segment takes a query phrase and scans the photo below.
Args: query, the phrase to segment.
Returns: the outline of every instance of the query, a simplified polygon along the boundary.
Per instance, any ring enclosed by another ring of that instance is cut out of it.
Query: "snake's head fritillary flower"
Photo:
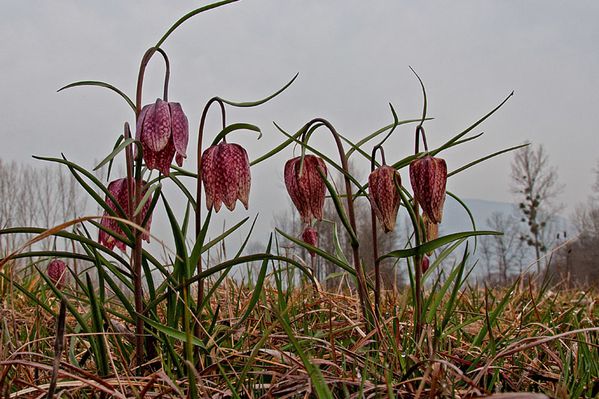
[[[47,266],[47,275],[57,288],[61,289],[65,286],[67,278],[67,267],[64,261],[59,260],[54,258]]]
[[[129,214],[129,180],[125,177],[111,182],[108,186],[108,190],[115,199],[126,214],[125,218],[131,220],[133,216]],[[116,246],[124,252],[126,250],[126,246],[124,242],[104,231],[100,229],[99,234],[99,242],[111,250]],[[106,217],[110,215],[105,211],[101,220],[100,224],[104,227],[122,236],[126,235],[119,226],[117,221],[112,218]],[[152,217],[151,214],[144,226],[144,230],[142,238],[148,242],[150,238],[149,232]],[[141,211],[141,219],[144,221],[149,210],[151,199],[147,199]],[[118,208],[107,195],[106,202],[113,211],[119,214]],[[131,187],[134,187],[135,183],[131,178]],[[141,183],[145,186],[145,181]],[[122,218],[123,214],[118,216]]]
[[[322,220],[326,186],[322,176],[326,177],[327,173],[326,165],[322,159],[313,155],[304,155],[303,164],[300,156],[286,161],[284,172],[285,184],[292,201],[298,210],[300,214],[302,222],[310,224],[313,219]]]
[[[205,150],[202,156],[202,180],[205,188],[206,200],[206,205],[209,210],[214,208],[217,213],[223,204],[231,211],[235,209],[236,201],[239,199],[247,210],[248,209],[251,180],[249,160],[247,152],[242,146],[232,143],[220,143],[220,144],[212,146]]]
[[[372,207],[378,219],[383,225],[385,232],[393,231],[395,227],[400,203],[400,196],[397,187],[401,185],[401,181],[399,173],[391,166],[383,165],[373,171],[369,176],[369,199]]]
[[[304,230],[302,234],[302,240],[308,244],[309,244],[315,247],[318,247],[319,237],[318,233],[316,229],[310,226],[309,226],[304,229]],[[310,254],[313,258],[316,254],[314,251],[310,250],[309,251]]]
[[[142,143],[144,161],[148,169],[158,169],[165,177],[169,175],[170,167],[174,156],[178,165],[182,167],[183,159],[187,157],[186,152],[189,136],[188,121],[179,103],[164,101],[158,98],[155,103],[146,105],[142,109],[137,121],[136,132],[136,139]]]
[[[447,169],[445,160],[428,155],[412,161],[409,168],[411,184],[414,192],[414,197],[423,209],[423,211],[432,223],[440,223],[443,215],[443,207],[446,195],[446,191]]]

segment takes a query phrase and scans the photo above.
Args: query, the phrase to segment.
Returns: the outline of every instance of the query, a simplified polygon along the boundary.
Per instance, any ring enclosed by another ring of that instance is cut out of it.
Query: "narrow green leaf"
[[[220,132],[216,135],[211,145],[214,146],[228,134],[234,131],[239,130],[246,130],[253,131],[259,133],[258,139],[262,138],[262,134],[260,128],[254,125],[246,123],[234,123],[236,124],[231,124],[227,126]]]
[[[469,127],[460,133],[456,135],[436,150],[430,152],[431,155],[435,155],[437,153],[441,152],[441,151],[450,147],[457,141],[465,135],[475,128],[492,115],[498,110],[513,96],[514,92],[512,91],[501,103],[488,113],[474,123]]]
[[[509,302],[512,297],[512,294],[516,287],[519,283],[519,279],[515,279],[517,280],[511,285],[498,305],[489,316],[489,324],[493,324],[496,320],[501,314]],[[487,326],[485,323],[477,336],[474,340],[472,344],[473,347],[478,347],[482,343],[484,338],[488,332]]]
[[[329,192],[338,216],[350,237],[351,244],[353,245],[358,243],[358,239],[355,231],[354,231],[346,214],[344,206],[341,203],[339,196],[336,192],[334,187],[325,176],[320,169],[317,169],[318,172],[326,186],[326,187]]]
[[[141,318],[148,324],[154,328],[158,331],[164,334],[169,337],[173,338],[184,343],[187,341],[186,333],[177,329],[162,324],[156,321],[138,313],[137,316]],[[198,338],[192,336],[191,342],[194,346],[198,346],[205,349],[203,342]]]
[[[51,235],[66,238],[83,244],[91,246],[107,254],[124,265],[128,267],[129,265],[128,261],[123,258],[113,251],[100,244],[95,241],[80,235],[64,231],[60,231]],[[25,234],[42,234],[48,230],[44,228],[28,227],[17,227],[13,228],[9,228],[0,230],[0,236],[6,234],[16,234],[20,233]],[[50,250],[49,254],[56,252]]]
[[[113,85],[100,81],[79,81],[67,85],[60,88],[57,92],[70,88],[82,86],[96,86],[106,88],[120,95],[127,103],[131,107],[134,112],[136,112],[136,107],[132,100],[124,93]]]
[[[212,240],[205,244],[204,245],[203,240],[197,240],[193,247],[190,259],[190,264],[196,264],[199,262],[201,254],[202,254],[211,248],[216,245],[238,229],[250,219],[247,217],[242,220]]]
[[[211,297],[231,271],[233,267],[233,265],[223,271],[216,281],[212,284],[208,292],[205,294],[203,302],[199,308],[204,308],[204,307]],[[255,226],[258,217],[258,213],[255,217],[247,235],[245,239],[234,258],[238,258],[243,252],[250,238]]]
[[[303,351],[290,326],[285,319],[279,312],[275,312],[280,324],[283,328],[296,352],[301,359],[312,383],[312,385],[318,398],[328,398],[333,399],[333,395],[329,389],[319,368],[314,365]]]
[[[236,322],[237,328],[248,318],[258,302],[262,291],[268,267],[269,259],[265,258],[262,262],[261,268],[259,273],[258,278],[253,289],[252,295],[249,302],[245,312],[241,318]],[[265,253],[270,254],[271,247],[272,243],[272,233],[271,233],[267,247]]]
[[[61,301],[65,301],[69,311],[75,318],[81,327],[82,331],[89,334],[91,332],[86,322],[84,317],[78,311],[72,303],[68,301],[64,293],[55,286],[48,276],[44,273],[36,266],[35,267],[39,274],[44,280],[54,293]]]
[[[475,165],[484,161],[492,158],[499,155],[516,150],[529,145],[528,143],[516,146],[515,146],[499,151],[478,159],[467,164],[447,174],[448,178],[465,170]]]
[[[193,10],[186,14],[175,22],[159,40],[154,47],[159,48],[170,35],[182,24],[186,21],[194,16],[206,11],[228,4],[235,2],[240,0],[227,0],[219,2],[210,4]]]
[[[260,100],[248,102],[236,102],[228,100],[218,97],[219,100],[229,105],[237,107],[253,107],[261,105],[272,99],[280,94],[290,86],[296,79],[299,75],[299,73],[295,73],[297,74],[286,84],[280,89],[274,93]]]
[[[250,166],[253,166],[275,155],[284,149],[289,145],[295,141],[301,134],[301,130],[292,136],[288,136],[289,138],[285,141],[265,154],[257,158],[250,162]],[[278,125],[275,122],[272,123],[276,126]]]
[[[281,234],[284,237],[290,241],[301,247],[312,251],[323,258],[338,266],[349,273],[353,276],[355,276],[356,272],[353,267],[334,256],[325,251],[320,248],[312,246],[299,239],[287,234],[279,229],[275,229],[277,233]],[[313,280],[312,274],[308,272],[307,275]],[[371,283],[369,280],[368,284],[370,288],[373,288]],[[297,267],[297,262],[293,264]]]
[[[99,334],[93,338],[96,342],[98,349],[97,353],[95,353],[98,370],[100,376],[104,376],[108,375],[108,366],[107,351],[103,336],[104,331],[103,324],[103,317],[98,299],[94,291],[94,286],[88,273],[86,273],[87,293],[89,299],[93,331]]]
[[[310,150],[311,152],[320,157],[337,170],[345,176],[350,179],[350,181],[358,187],[362,186],[351,174],[345,171],[339,164],[335,162],[329,157],[324,154],[315,148],[311,146],[306,144],[298,138],[301,133],[299,132],[292,136],[275,123],[274,124],[279,131],[290,139],[294,141],[304,149]]]
[[[356,143],[354,147],[349,150],[346,154],[346,157],[349,158],[353,152],[363,147],[364,144],[377,137],[381,134],[392,128],[406,124],[417,123],[422,119],[410,119],[408,120],[404,120],[397,123],[392,123],[381,128],[365,137]],[[434,118],[426,118],[426,120],[431,120]]]
[[[197,209],[196,198],[195,200],[195,195],[193,195],[175,174],[176,173],[170,172],[169,177],[177,186],[185,196],[188,201],[191,205],[194,211]]]
[[[157,191],[157,195],[160,195],[162,186],[161,182],[157,184],[153,185],[148,188],[134,211],[134,216],[137,216],[141,211],[155,191],[156,193]],[[146,219],[150,217],[146,215]],[[146,225],[145,224],[144,225],[142,221],[142,226]],[[152,212],[148,212],[149,215]]]
[[[122,151],[129,145],[136,141],[132,138],[122,140],[123,138],[122,134],[117,142],[117,145],[109,155],[96,166],[93,170],[94,171],[98,170],[99,169],[111,161]]]
[[[174,290],[176,291],[180,289],[185,285],[189,285],[198,281],[209,277],[221,271],[233,266],[259,261],[266,259],[284,261],[300,269],[309,279],[313,281],[312,273],[304,266],[298,262],[286,257],[271,254],[259,253],[245,256],[241,256],[237,258],[225,261],[219,264],[205,270],[188,279],[186,282],[175,287]],[[167,294],[162,294],[148,304],[147,306],[149,309],[166,298]]]
[[[424,244],[407,249],[392,251],[380,257],[380,260],[387,258],[406,258],[431,252],[437,248],[463,238],[482,235],[502,235],[503,233],[492,231],[472,231],[468,232],[463,232],[450,234],[425,243]]]
[[[187,251],[185,243],[185,239],[182,234],[180,227],[172,210],[165,196],[161,192],[161,196],[166,209],[169,221],[175,242],[177,256],[179,260],[185,263],[188,261]]]
[[[101,182],[91,173],[80,166],[66,159],[34,156],[32,158],[47,161],[54,162],[66,165],[75,178],[83,188],[87,191],[97,204],[101,206],[110,216],[119,217],[124,217],[126,213],[115,198]],[[108,197],[117,209],[117,213],[112,209],[101,196],[98,195],[95,190],[88,185],[79,174],[81,174],[91,181]],[[128,225],[122,223],[117,221],[120,227],[130,240],[133,240],[133,236]]]
[[[38,307],[44,310],[48,314],[55,318],[58,316],[54,309],[46,303],[36,295],[38,293],[33,293],[22,285],[15,281],[14,276],[9,276],[3,272],[0,272],[0,276],[14,287],[24,295]]]
[[[456,289],[459,289],[460,285],[460,281],[468,256],[468,242],[466,246],[462,260],[457,266],[453,268],[451,272],[445,281],[439,289],[430,290],[433,297],[431,305],[428,306],[428,310],[426,318],[429,323],[436,317],[437,311],[439,309],[441,302],[452,283],[454,283],[454,293],[457,294]],[[450,310],[453,306],[453,300],[455,300],[453,294],[446,306],[446,310],[445,314],[447,315]]]

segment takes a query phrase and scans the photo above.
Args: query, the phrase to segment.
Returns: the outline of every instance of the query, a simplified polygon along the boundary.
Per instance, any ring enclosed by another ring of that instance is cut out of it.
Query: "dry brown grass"
[[[596,394],[599,387],[597,348],[599,344],[597,294],[573,291],[539,292],[527,289],[465,290],[459,295],[456,308],[444,332],[438,329],[445,301],[439,306],[438,319],[428,323],[419,343],[412,340],[412,321],[407,292],[386,294],[379,329],[368,330],[361,320],[358,297],[347,293],[315,291],[309,286],[286,292],[267,285],[257,306],[247,320],[238,326],[237,321],[251,298],[252,291],[228,280],[213,296],[211,308],[219,313],[213,318],[205,314],[203,355],[196,366],[198,390],[203,397],[271,397],[290,398],[314,396],[314,381],[281,321],[288,323],[301,350],[320,371],[324,381],[335,397],[474,397],[498,391],[540,391],[555,397]],[[95,396],[101,392],[117,397],[180,397],[186,394],[187,380],[165,367],[160,347],[141,377],[133,371],[132,349],[127,337],[133,326],[119,323],[108,326],[102,336],[109,350],[110,373],[100,377],[88,350],[88,335],[79,333],[77,319],[67,316],[66,352],[61,359],[57,388],[64,398]],[[55,318],[32,304],[27,296],[15,294],[0,310],[2,319],[1,366],[0,384],[5,397],[39,397],[47,393],[52,367]],[[491,324],[490,330],[477,343],[477,336],[489,323],[489,313],[495,310],[504,295],[510,295],[504,309]],[[57,311],[58,303],[48,294],[49,307]],[[182,352],[182,342],[176,342],[175,349]],[[80,311],[86,304],[79,302]]]

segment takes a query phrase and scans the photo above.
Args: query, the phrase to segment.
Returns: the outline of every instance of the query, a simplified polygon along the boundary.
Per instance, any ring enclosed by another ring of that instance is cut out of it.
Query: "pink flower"
[[[129,214],[129,186],[127,178],[122,178],[111,182],[108,186],[109,191],[126,214],[126,219],[131,220],[133,219],[131,214]],[[111,250],[116,246],[124,252],[126,249],[126,244],[101,229],[99,232],[99,242]],[[105,211],[101,220],[101,225],[106,228],[122,236],[126,235],[119,226],[117,221],[112,218],[108,218],[108,213]],[[151,223],[151,214],[147,222],[144,226],[143,239],[149,242],[149,231]],[[144,205],[141,212],[141,219],[144,220],[150,207],[151,199],[148,199]],[[119,212],[117,207],[107,195],[106,202],[110,208],[118,214]],[[134,186],[135,182],[131,181],[131,185]],[[123,214],[118,216],[122,218]],[[141,184],[146,184],[146,181]]]
[[[303,223],[310,223],[313,218],[322,220],[325,195],[325,184],[321,174],[326,177],[327,173],[326,165],[322,159],[313,155],[304,155],[303,165],[300,156],[286,161],[284,172],[285,184],[292,201],[300,213],[301,219]]]
[[[65,286],[67,279],[67,268],[66,263],[58,259],[54,259],[48,264],[47,269],[47,275],[57,288],[61,289]]]
[[[304,230],[302,234],[302,240],[308,244],[309,244],[315,247],[318,247],[319,238],[317,230],[312,227],[308,226]],[[317,254],[313,250],[309,250],[310,255],[313,257]]]
[[[393,231],[396,223],[400,202],[400,196],[397,187],[401,185],[401,179],[399,173],[392,167],[384,165],[372,171],[369,177],[369,199],[372,207],[377,217],[384,227],[385,232]]]
[[[205,150],[202,156],[202,180],[205,188],[206,200],[206,205],[209,211],[214,207],[216,213],[220,210],[222,203],[231,211],[235,209],[236,201],[239,199],[247,210],[248,208],[250,187],[251,183],[250,167],[248,155],[244,148],[237,144],[221,143]]]
[[[166,102],[158,98],[155,103],[147,105],[143,107],[137,121],[136,132],[136,139],[142,143],[143,155],[144,160],[148,169],[158,169],[165,177],[169,175],[170,166],[175,155],[177,164],[182,167],[184,157],[186,159],[186,150],[189,136],[188,121],[179,103]]]
[[[444,160],[440,158],[435,158],[429,155],[427,155],[422,158],[412,161],[409,168],[411,184],[414,192],[414,198],[421,206],[428,219],[433,223],[440,223],[443,215],[443,207],[446,195],[447,166]]]

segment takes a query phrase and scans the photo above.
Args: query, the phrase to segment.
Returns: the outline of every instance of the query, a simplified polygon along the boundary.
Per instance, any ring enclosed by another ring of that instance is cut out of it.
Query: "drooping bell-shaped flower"
[[[206,205],[209,211],[214,207],[216,213],[219,211],[223,202],[230,211],[235,209],[236,201],[239,199],[247,210],[248,209],[251,180],[249,160],[246,150],[241,146],[237,144],[224,142],[217,145],[212,146],[205,150],[202,156],[202,180],[205,188],[206,200]]]
[[[443,215],[443,207],[446,195],[446,191],[447,169],[445,160],[427,155],[411,162],[409,169],[411,183],[416,201],[420,204],[424,212],[432,223],[440,223]]]
[[[316,229],[310,226],[309,226],[304,229],[304,230],[302,234],[302,240],[308,244],[309,244],[315,247],[318,247],[319,237],[318,233]],[[309,250],[310,254],[313,258],[316,254],[313,250]]]
[[[284,172],[285,184],[292,201],[298,210],[303,223],[311,223],[312,219],[322,220],[326,186],[321,174],[326,177],[327,173],[326,165],[322,159],[313,155],[304,155],[303,164],[300,156],[289,160],[285,164]]]
[[[147,169],[158,169],[163,175],[168,176],[174,156],[178,165],[182,167],[183,159],[187,157],[186,152],[189,136],[188,121],[179,103],[164,101],[158,98],[155,103],[146,105],[142,109],[137,121],[136,132],[136,139],[142,142],[143,156]]]
[[[385,232],[393,231],[396,223],[400,202],[400,196],[397,187],[401,185],[401,180],[399,172],[392,167],[383,165],[373,171],[369,176],[369,199],[372,207],[378,219],[383,225]]]
[[[122,178],[111,182],[108,186],[108,190],[115,199],[126,214],[125,219],[132,220],[132,216],[129,210],[129,186],[127,178]],[[124,242],[102,230],[99,230],[99,242],[112,251],[115,246],[125,252],[126,246]],[[106,217],[110,215],[105,211],[101,220],[100,224],[104,227],[122,236],[126,236],[115,219]],[[150,238],[149,232],[152,216],[150,215],[146,224],[143,227],[144,231],[141,237],[148,242]],[[145,219],[150,207],[151,199],[147,199],[141,211],[141,217],[142,221]],[[124,216],[119,214],[118,208],[108,196],[107,196],[105,200],[109,207],[122,218]],[[134,187],[135,182],[131,180],[131,186]],[[135,211],[134,206],[131,213]],[[145,181],[141,183],[145,186]]]
[[[67,267],[64,261],[59,260],[54,258],[47,266],[47,275],[57,288],[61,289],[65,286],[67,279]]]

